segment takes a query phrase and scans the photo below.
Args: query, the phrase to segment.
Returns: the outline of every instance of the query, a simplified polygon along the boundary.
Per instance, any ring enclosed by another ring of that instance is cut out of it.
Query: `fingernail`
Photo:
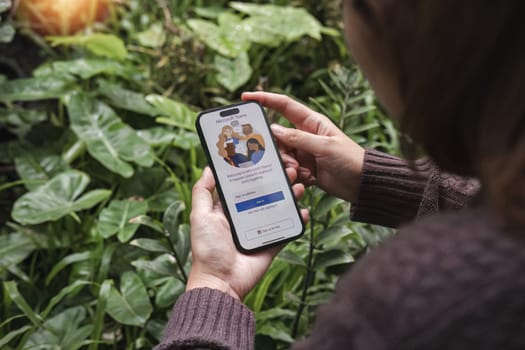
[[[277,135],[281,135],[285,132],[285,128],[280,125],[276,124],[272,124],[271,127],[273,133]]]

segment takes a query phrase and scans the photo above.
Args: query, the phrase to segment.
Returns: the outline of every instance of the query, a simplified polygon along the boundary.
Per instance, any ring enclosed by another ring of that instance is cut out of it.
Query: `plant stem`
[[[306,300],[308,289],[313,281],[315,276],[315,272],[313,268],[313,260],[315,244],[314,243],[314,229],[316,221],[312,216],[310,220],[309,241],[309,249],[307,265],[304,280],[303,288],[302,292],[301,299],[293,325],[292,330],[292,337],[296,338],[300,321],[300,319],[306,305]],[[310,201],[310,208],[313,204],[313,195]]]
[[[187,275],[182,264],[179,258],[174,245],[169,235],[170,234],[166,235],[167,240],[173,255],[174,255],[176,262],[181,274],[184,283],[186,284],[188,279]]]

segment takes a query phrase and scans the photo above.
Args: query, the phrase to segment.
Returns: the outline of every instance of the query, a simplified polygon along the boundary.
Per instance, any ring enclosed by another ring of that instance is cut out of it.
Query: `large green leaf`
[[[122,276],[120,282],[120,292],[112,286],[107,303],[106,310],[110,316],[118,322],[128,325],[143,327],[152,312],[152,308],[147,291],[140,277],[135,272],[127,271]]]
[[[121,242],[127,242],[133,235],[139,226],[137,223],[130,222],[131,219],[146,214],[148,207],[147,202],[143,200],[137,200],[129,199],[127,200],[113,200],[108,207],[103,210],[100,214],[97,229],[104,238],[107,238],[116,234]]]
[[[166,33],[163,24],[159,22],[155,22],[147,30],[137,33],[136,37],[140,45],[153,48],[159,48],[163,46],[166,41]]]
[[[134,112],[151,116],[156,116],[160,114],[160,112],[149,104],[146,100],[146,96],[142,94],[126,89],[125,89],[118,85],[104,80],[98,81],[98,91],[104,96],[109,99],[109,103],[113,106]]]
[[[43,349],[68,349],[75,350],[80,348],[93,329],[91,325],[80,326],[86,318],[86,312],[84,306],[75,306],[64,311],[49,319],[44,323],[43,327],[31,335],[28,339],[23,349],[32,349],[36,348]]]
[[[252,40],[258,42],[259,34],[255,31],[259,31],[265,35],[261,43],[266,43],[270,34],[278,35],[289,41],[293,41],[298,39],[304,35],[307,35],[318,40],[321,38],[322,26],[316,19],[303,8],[287,7],[272,5],[264,5],[236,2],[230,2],[230,6],[238,11],[251,16],[250,22],[244,30],[248,33],[248,37]]]
[[[19,263],[25,259],[33,250],[35,250],[36,246],[30,237],[23,235],[19,233],[12,233],[10,234],[6,234],[0,235],[0,274],[10,267]]]
[[[220,53],[221,55],[234,58],[246,51],[250,48],[250,42],[242,29],[241,20],[238,16],[228,13],[222,13],[219,17],[219,25],[209,21],[197,19],[192,19],[188,21],[188,24],[192,29],[206,45]]]
[[[184,103],[178,102],[163,96],[153,94],[146,96],[146,100],[158,110],[163,117],[157,118],[157,121],[161,123],[171,125],[190,130],[195,130],[195,122],[197,114],[186,105]]]
[[[246,52],[243,52],[234,59],[230,59],[219,56],[215,56],[214,65],[217,71],[216,77],[218,82],[228,90],[232,92],[247,82],[250,78],[252,74],[252,69],[250,65],[248,56]]]
[[[133,175],[133,168],[128,162],[132,161],[142,166],[150,167],[154,161],[154,155],[149,145],[129,126],[120,119],[111,108],[101,102],[82,93],[77,93],[72,95],[67,104],[72,128],[80,140],[86,144],[89,153],[107,168],[125,177]]]
[[[74,170],[70,170],[56,176],[43,185],[30,192],[23,195],[15,202],[12,215],[15,220],[23,224],[36,224],[48,221],[53,221],[67,215],[81,210],[90,208],[106,198],[112,193],[108,190],[94,190],[79,198],[81,194],[89,184],[89,177],[84,173]]]
[[[83,79],[88,79],[94,76],[102,74],[124,76],[128,71],[119,63],[113,60],[98,58],[78,58],[73,60],[52,62],[53,63],[46,64],[36,69],[33,73],[36,76],[65,75],[69,74],[81,77]]]
[[[46,38],[50,41],[52,46],[64,45],[71,46],[71,45],[84,47],[96,55],[106,57],[122,60],[126,58],[127,54],[127,50],[122,40],[114,35],[109,34],[93,33],[95,34],[68,36],[51,36]]]
[[[13,101],[29,101],[55,98],[59,98],[71,90],[74,79],[73,77],[64,75],[58,75],[54,76],[46,76],[30,78],[26,78],[14,80],[10,80],[5,82],[0,82],[0,101],[6,102]]]

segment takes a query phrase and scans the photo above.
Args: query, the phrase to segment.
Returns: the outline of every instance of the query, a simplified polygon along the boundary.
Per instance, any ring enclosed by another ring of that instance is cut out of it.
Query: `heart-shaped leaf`
[[[74,78],[70,76],[57,75],[55,76],[46,76],[31,78],[27,78],[5,81],[7,82],[0,83],[0,101],[6,102],[13,101],[29,101],[56,98],[59,98],[69,91],[70,91]]]
[[[127,200],[113,200],[108,207],[103,210],[100,214],[97,229],[104,238],[107,238],[116,234],[121,242],[127,242],[133,235],[140,225],[139,223],[130,222],[131,219],[146,214],[148,207],[147,202],[143,200],[135,200],[129,199]]]
[[[126,58],[127,54],[127,50],[123,41],[119,37],[109,34],[93,33],[95,34],[67,36],[50,36],[46,38],[50,41],[52,46],[64,45],[71,46],[71,45],[84,47],[96,55],[106,57],[122,60]]]
[[[250,78],[252,74],[252,69],[250,65],[248,56],[245,51],[234,59],[230,59],[219,56],[215,56],[214,65],[217,71],[216,77],[219,83],[229,91],[232,92],[247,82]]]
[[[77,59],[65,61],[58,61],[46,64],[36,69],[32,74],[36,76],[65,75],[73,75],[81,77],[83,79],[88,79],[94,76],[102,74],[124,76],[127,72],[123,65],[111,59],[97,58],[77,58]]]
[[[97,190],[89,192],[82,197],[78,198],[85,189],[89,183],[89,177],[85,173],[75,170],[71,170],[59,174],[43,185],[30,192],[23,195],[15,202],[12,215],[15,220],[23,224],[36,224],[48,221],[53,221],[77,211],[90,208],[101,201],[107,198],[112,192],[108,190]]]
[[[192,29],[206,45],[220,53],[221,55],[234,58],[246,51],[250,48],[250,42],[247,38],[242,29],[240,17],[237,16],[230,13],[221,13],[219,16],[219,25],[209,21],[197,19],[188,20],[188,24]]]
[[[174,126],[194,131],[195,129],[195,122],[197,114],[190,109],[184,103],[178,102],[163,96],[152,94],[146,97],[146,101],[152,105],[160,112],[159,114],[163,116],[156,119],[157,122]]]
[[[144,326],[152,311],[152,308],[147,291],[140,277],[135,272],[127,271],[122,276],[120,282],[120,293],[116,288],[112,287],[107,302],[106,310],[110,316],[120,323],[140,327]]]
[[[132,161],[142,166],[149,167],[154,163],[154,155],[149,145],[129,126],[116,116],[115,112],[105,104],[82,93],[74,93],[67,103],[72,128],[80,140],[85,143],[90,154],[108,169],[125,177],[130,177],[134,172],[133,168],[128,162]]]

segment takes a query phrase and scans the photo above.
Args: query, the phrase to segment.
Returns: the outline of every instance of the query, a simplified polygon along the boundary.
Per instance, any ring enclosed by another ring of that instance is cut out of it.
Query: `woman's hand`
[[[352,202],[357,200],[364,158],[364,149],[348,137],[325,116],[316,112],[284,95],[262,92],[246,92],[242,94],[242,100],[255,100],[263,105],[280,113],[294,124],[296,129],[287,128],[277,125],[272,125],[272,131],[282,149],[284,164],[289,167],[296,167],[299,180],[306,185],[315,184],[331,194],[348,201]]]
[[[229,224],[218,199],[214,194],[215,184],[214,178],[210,169],[206,167],[201,178],[193,187],[192,198],[192,209],[190,217],[191,229],[192,255],[193,263],[186,289],[187,291],[196,288],[208,287],[222,291],[241,301],[256,284],[268,268],[274,258],[283,246],[272,247],[254,254],[246,255],[237,250],[233,241]],[[304,192],[304,187],[301,183],[293,186],[294,194],[298,199]],[[296,179],[297,174],[294,169],[286,169],[292,184]],[[306,210],[302,210],[303,219],[307,219],[308,214]]]

